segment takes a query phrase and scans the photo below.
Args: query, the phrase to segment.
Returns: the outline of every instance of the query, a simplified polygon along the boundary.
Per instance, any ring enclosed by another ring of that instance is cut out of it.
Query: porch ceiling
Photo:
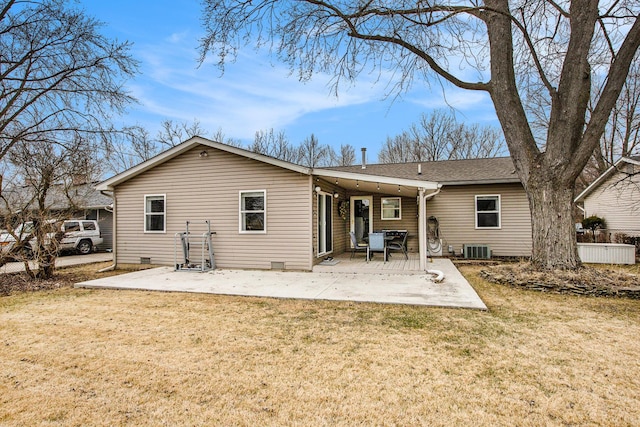
[[[435,182],[404,179],[380,176],[359,174],[325,170],[319,171],[315,170],[314,174],[316,182],[321,178],[349,191],[356,192],[391,194],[395,194],[406,197],[417,196],[420,189],[426,189],[427,193],[436,191],[441,185]]]
[[[409,187],[375,182],[358,180],[338,179],[336,184],[340,187],[343,188],[349,192],[370,193],[389,194],[407,197],[417,196],[419,190],[415,187]],[[335,183],[336,180],[332,178],[325,178],[327,181]]]

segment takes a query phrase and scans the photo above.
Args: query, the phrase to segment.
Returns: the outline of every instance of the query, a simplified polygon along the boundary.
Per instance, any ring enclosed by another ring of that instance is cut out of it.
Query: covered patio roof
[[[312,169],[312,175],[329,181],[333,181],[337,185],[348,190],[354,191],[375,193],[394,194],[409,197],[418,195],[420,190],[430,190],[437,191],[442,185],[436,182],[375,175],[325,169]]]

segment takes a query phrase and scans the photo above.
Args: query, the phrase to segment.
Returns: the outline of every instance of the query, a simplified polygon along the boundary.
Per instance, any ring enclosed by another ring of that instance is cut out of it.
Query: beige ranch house
[[[153,158],[99,184],[96,189],[112,193],[114,209],[114,260],[116,264],[149,263],[173,265],[176,254],[176,233],[184,232],[186,222],[210,221],[216,266],[220,268],[309,270],[328,257],[351,251],[350,231],[360,239],[377,230],[404,230],[408,231],[407,250],[419,254],[420,269],[427,269],[427,255],[460,255],[464,247],[487,246],[493,256],[531,256],[531,224],[527,198],[510,158],[479,159],[397,164],[379,164],[326,168],[308,168],[199,137],[194,137]]]

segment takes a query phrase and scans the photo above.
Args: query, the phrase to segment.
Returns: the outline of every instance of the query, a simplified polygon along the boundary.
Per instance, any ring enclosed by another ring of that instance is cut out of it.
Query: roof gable
[[[310,169],[305,167],[271,157],[253,152],[240,148],[212,141],[202,137],[195,136],[176,146],[168,150],[163,152],[152,158],[110,178],[102,182],[96,186],[96,190],[112,190],[116,186],[174,158],[198,145],[206,146],[223,151],[235,154],[244,157],[280,167],[289,170],[305,174],[310,174]]]
[[[587,197],[594,191],[612,175],[616,172],[621,170],[621,163],[625,163],[637,166],[640,166],[640,156],[634,157],[624,157],[620,158],[617,162],[603,173],[577,196],[574,200],[574,202],[583,202],[586,197]]]

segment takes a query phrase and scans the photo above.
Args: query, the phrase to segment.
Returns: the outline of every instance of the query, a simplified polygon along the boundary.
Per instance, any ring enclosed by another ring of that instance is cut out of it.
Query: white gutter
[[[425,196],[425,200],[428,200],[432,198],[441,192],[442,185],[440,184],[439,183],[438,187],[437,191],[436,191]]]
[[[110,195],[101,190],[100,193],[113,199],[112,209],[113,215],[112,222],[113,220],[112,235],[112,251],[113,263],[109,266],[99,270],[99,273],[115,270],[117,268],[116,245],[117,234],[116,223],[117,225],[116,216],[116,200],[115,191]]]

